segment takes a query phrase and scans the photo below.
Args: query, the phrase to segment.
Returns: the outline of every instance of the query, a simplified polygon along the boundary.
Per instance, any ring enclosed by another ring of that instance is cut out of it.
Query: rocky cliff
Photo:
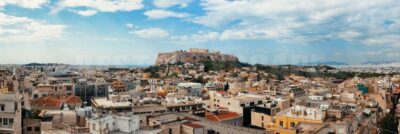
[[[162,53],[159,53],[155,64],[157,65],[166,64],[175,64],[180,62],[183,63],[194,63],[209,62],[213,61],[228,62],[239,62],[238,58],[236,56],[228,54],[222,54],[219,52],[208,52],[208,50],[204,49],[190,49],[190,51],[178,51]]]

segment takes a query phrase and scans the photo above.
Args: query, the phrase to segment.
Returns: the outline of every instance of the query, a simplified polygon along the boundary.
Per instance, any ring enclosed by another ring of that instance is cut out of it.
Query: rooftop
[[[325,112],[319,109],[315,108],[311,108],[303,106],[298,105],[293,107],[292,107],[282,111],[276,114],[279,116],[283,116],[299,118],[315,119],[319,120],[323,120],[325,117]]]
[[[119,107],[133,107],[132,102],[126,101],[114,101],[110,100],[105,97],[100,97],[102,98],[92,98],[92,104],[96,107],[110,108],[114,107],[112,108]]]
[[[207,112],[206,115],[206,119],[212,121],[217,122],[226,120],[233,119],[241,117],[238,113],[232,112],[224,112],[217,114],[215,114]]]
[[[203,128],[204,126],[198,124],[192,123],[184,123],[183,125],[193,128]]]

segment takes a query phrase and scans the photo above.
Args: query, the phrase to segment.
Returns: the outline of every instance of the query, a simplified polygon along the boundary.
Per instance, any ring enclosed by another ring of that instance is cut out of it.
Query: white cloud
[[[370,0],[366,2],[361,2],[358,0],[340,0],[336,1],[314,0],[304,0],[300,1],[294,0],[269,0],[267,1],[253,0],[233,1],[231,0],[204,0],[200,3],[206,15],[198,16],[192,19],[192,22],[223,31],[220,34],[222,40],[235,39],[273,39],[279,41],[308,44],[311,43],[316,43],[327,40],[340,39],[355,41],[361,43],[374,41],[363,41],[363,39],[376,37],[382,35],[400,34],[394,27],[400,27],[400,2],[397,0]],[[383,22],[389,19],[395,23],[385,28]]]
[[[91,16],[96,14],[98,12],[95,10],[70,10],[70,11],[80,15],[83,16],[87,16],[85,17]]]
[[[25,17],[20,17],[12,16],[1,13],[0,14],[0,41],[3,42],[13,42],[40,41],[48,39],[57,38],[61,36],[64,30],[65,26],[63,25],[48,24],[45,22],[32,19]]]
[[[365,39],[363,42],[364,44],[371,45],[390,45],[398,47],[400,47],[400,35],[381,35],[383,36],[378,36]]]
[[[213,41],[220,40],[220,34],[216,32],[206,32],[200,31],[194,34],[186,35],[179,35],[171,36],[171,38],[170,39],[174,41],[187,42],[200,42]]]
[[[362,34],[356,31],[347,31],[343,32],[340,32],[338,35],[338,37],[348,40],[353,40],[353,39],[361,36]]]
[[[142,0],[79,0],[81,1],[75,0],[64,0],[59,2],[57,6],[52,9],[51,13],[54,14],[61,10],[65,8],[86,8],[89,10],[95,10],[99,12],[110,12],[125,11],[129,11],[138,10],[143,8]]]
[[[168,8],[173,6],[178,5],[182,8],[187,7],[190,2],[191,4],[192,0],[155,0],[154,3],[155,6],[161,8]]]
[[[129,28],[134,28],[134,25],[130,23],[128,23],[125,25]]]
[[[165,38],[169,36],[170,35],[169,32],[163,29],[159,28],[146,28],[148,29],[143,29],[137,30],[130,32],[140,37],[145,38]]]
[[[5,6],[8,5],[13,5],[21,7],[26,8],[34,9],[39,8],[44,5],[48,3],[50,1],[48,0],[0,0],[0,9]]]
[[[150,10],[143,13],[151,19],[160,19],[172,17],[180,18],[184,18],[189,16],[189,14],[185,13],[179,13],[171,11],[165,10]]]
[[[242,21],[246,21],[249,19],[272,19],[292,17],[301,18],[311,22],[321,22],[332,18],[330,17],[341,15],[341,14],[356,13],[363,10],[369,10],[372,8],[382,6],[386,6],[392,3],[396,3],[396,0],[371,0],[367,2],[361,2],[357,0],[349,0],[345,1],[343,0],[335,1],[313,0],[302,0],[301,2],[294,0],[272,0],[266,1],[252,0],[240,1],[218,0],[204,0],[202,5],[207,15],[196,18],[195,22],[209,26],[216,26],[221,25],[237,20]]]

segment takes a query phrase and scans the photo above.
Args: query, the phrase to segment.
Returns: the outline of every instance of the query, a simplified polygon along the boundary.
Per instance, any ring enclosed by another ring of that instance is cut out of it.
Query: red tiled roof
[[[240,115],[234,112],[226,112],[218,114],[206,113],[206,117],[208,120],[217,122],[226,120],[240,117]]]
[[[50,96],[45,96],[47,97],[42,97],[31,101],[31,106],[35,107],[50,108],[61,108],[62,102],[61,100],[55,98]]]
[[[76,96],[65,96],[67,97],[63,99],[64,101],[64,103],[71,104],[82,104],[82,99],[81,101],[80,97]]]
[[[82,104],[82,100],[77,96],[45,96],[31,101],[31,105],[34,107],[45,108],[61,108],[62,104],[62,103],[66,103],[68,105],[78,105]]]
[[[216,93],[223,94],[227,94],[227,92],[225,91],[219,91]]]
[[[206,115],[206,119],[211,121],[216,122],[220,121],[216,116],[212,114],[213,115]]]
[[[204,126],[198,124],[190,123],[184,123],[183,125],[193,128],[203,128]]]

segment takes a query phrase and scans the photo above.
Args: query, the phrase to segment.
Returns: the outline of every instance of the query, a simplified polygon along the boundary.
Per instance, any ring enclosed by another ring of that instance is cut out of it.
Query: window
[[[282,127],[283,127],[283,121],[279,121],[279,126]]]
[[[66,89],[66,91],[72,91],[72,86],[67,86]]]
[[[172,134],[172,128],[169,128],[169,134]]]
[[[39,132],[40,131],[40,127],[35,127],[35,131]]]
[[[240,104],[241,107],[244,107],[246,105],[244,104]]]
[[[230,105],[230,102],[228,102],[228,105]]]
[[[290,127],[293,128],[295,127],[295,122],[290,122]]]
[[[27,131],[32,131],[32,127],[27,127]]]
[[[263,124],[262,122],[261,127],[264,128],[264,123]]]
[[[13,119],[5,118],[2,119],[2,124],[0,125],[7,126],[12,126],[13,124]]]
[[[261,120],[264,121],[264,116],[261,116]]]
[[[96,126],[97,125],[93,124],[92,125],[93,130],[96,130]]]
[[[4,104],[0,104],[1,110],[2,111],[6,110],[5,109],[5,105]]]

